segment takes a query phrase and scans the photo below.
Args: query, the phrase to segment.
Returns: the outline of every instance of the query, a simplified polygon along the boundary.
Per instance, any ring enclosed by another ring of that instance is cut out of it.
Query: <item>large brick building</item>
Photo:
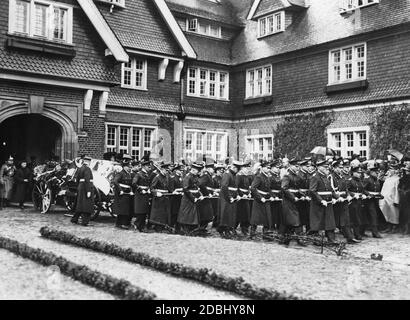
[[[408,0],[106,0],[3,0],[0,15],[0,152],[2,160],[10,153],[22,158],[33,155],[42,160],[54,154],[62,158],[71,158],[82,152],[98,158],[107,151],[127,152],[137,159],[147,152],[157,154],[157,142],[162,136],[163,156],[166,160],[193,159],[208,155],[220,161],[229,156],[238,157],[271,158],[277,150],[291,154],[305,151],[319,142],[327,144],[344,156],[358,153],[367,157],[379,156],[379,150],[372,147],[376,138],[372,125],[385,107],[404,106],[408,116],[410,91],[410,4]],[[410,137],[407,126],[398,126],[396,133],[407,137],[407,149]],[[280,145],[284,132],[298,143],[287,143],[287,149]],[[297,122],[308,126],[297,129]],[[317,119],[309,124],[305,119]]]

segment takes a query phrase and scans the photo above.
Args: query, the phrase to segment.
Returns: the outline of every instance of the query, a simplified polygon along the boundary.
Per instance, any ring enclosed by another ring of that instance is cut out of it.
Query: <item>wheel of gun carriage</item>
[[[91,220],[96,220],[98,217],[102,209],[102,198],[101,193],[94,185],[93,189],[94,205],[94,211],[92,215],[91,216]]]
[[[46,186],[44,182],[42,181],[37,181],[34,185],[32,192],[32,200],[34,207],[36,210],[40,210],[42,207],[43,194],[45,193]]]

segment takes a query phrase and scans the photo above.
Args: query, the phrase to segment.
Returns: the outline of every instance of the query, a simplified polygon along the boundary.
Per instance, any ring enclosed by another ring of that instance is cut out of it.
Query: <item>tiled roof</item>
[[[61,77],[80,80],[104,82],[107,83],[118,83],[119,80],[115,74],[113,69],[101,63],[99,64],[90,62],[83,59],[75,59],[69,60],[61,59],[61,57],[54,58],[46,56],[43,54],[31,54],[8,51],[0,48],[0,69],[4,70],[25,72],[39,75]]]
[[[177,12],[219,22],[229,24],[235,26],[242,26],[243,22],[238,19],[234,8],[228,0],[222,0],[221,3],[214,3],[210,1],[204,0],[166,0],[167,4],[171,11]]]
[[[294,21],[284,32],[265,37],[261,39],[257,39],[257,21],[246,21],[246,26],[241,32],[239,36],[235,38],[232,48],[232,64],[239,64],[285,53],[368,32],[401,24],[406,22],[410,22],[410,1],[406,0],[384,0],[377,4],[361,8],[360,10],[356,10],[355,14],[348,15],[339,13],[339,0],[311,0],[309,8],[295,15]],[[250,10],[243,9],[241,13],[242,16]],[[229,0],[233,2],[236,0]]]
[[[264,104],[258,105],[252,105],[241,108],[241,111],[236,113],[236,117],[248,117],[257,116],[275,113],[285,113],[295,111],[300,111],[320,108],[333,107],[341,105],[357,105],[361,103],[371,103],[377,101],[383,101],[387,96],[389,100],[406,98],[410,96],[410,82],[405,79],[389,82],[381,79],[377,82],[372,82],[369,87],[365,92],[359,91],[353,91],[348,94],[344,93],[332,94],[328,96],[324,94],[311,95],[295,94],[293,95],[283,94],[279,96],[268,106]]]
[[[131,1],[127,1],[125,9],[115,8],[111,14],[108,6],[100,3],[99,8],[103,15],[114,32],[124,46],[130,48],[149,51],[164,54],[176,56],[181,56],[181,49],[154,4],[151,0],[135,0]]]
[[[279,10],[288,8],[293,6],[302,8],[307,7],[305,1],[303,0],[261,0],[260,4],[258,5],[257,9],[254,14],[254,17],[259,17],[271,12]]]
[[[178,98],[175,98],[165,95],[161,97],[157,95],[155,96],[151,95],[149,91],[145,92],[129,89],[124,89],[120,87],[116,87],[111,89],[107,104],[109,106],[128,107],[142,109],[151,111],[170,112],[178,112],[179,102]]]
[[[109,106],[131,108],[142,110],[157,112],[167,112],[174,113],[179,112],[179,105],[180,103],[179,98],[166,96],[159,97],[158,95],[154,96],[149,92],[140,92],[142,91],[124,89],[119,87],[116,87],[111,90],[107,104]],[[228,102],[222,103],[219,101],[210,101],[202,99],[191,99],[186,101],[184,106],[186,114],[194,115],[230,117],[232,116],[230,106]]]
[[[254,16],[260,16],[270,12],[286,8],[289,4],[286,0],[261,0],[260,4],[255,12]]]
[[[193,47],[197,53],[199,61],[207,61],[220,64],[224,64],[229,65],[231,61],[230,52],[231,42],[227,41],[222,41],[196,35],[192,34],[186,33],[186,37]]]

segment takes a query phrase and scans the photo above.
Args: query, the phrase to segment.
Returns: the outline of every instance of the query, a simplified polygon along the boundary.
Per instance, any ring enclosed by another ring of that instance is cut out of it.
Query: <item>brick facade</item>
[[[0,98],[4,106],[9,106],[12,100],[29,102],[30,95],[44,97],[47,111],[58,110],[62,117],[69,118],[74,129],[70,141],[77,146],[72,149],[72,156],[84,153],[100,158],[106,150],[106,124],[145,126],[156,128],[154,139],[164,137],[164,158],[169,161],[180,159],[184,153],[184,133],[187,129],[228,133],[226,156],[241,157],[246,153],[246,136],[273,134],[285,116],[300,115],[310,112],[334,112],[334,119],[327,129],[332,130],[345,128],[369,126],[374,119],[374,110],[383,105],[405,101],[410,97],[410,58],[407,53],[410,42],[410,6],[405,0],[397,0],[392,8],[392,0],[383,1],[379,4],[364,8],[351,15],[340,15],[336,1],[320,0],[311,1],[311,7],[294,11],[286,10],[284,32],[257,39],[257,19],[245,20],[253,1],[235,1],[225,0],[220,4],[197,0],[189,4],[181,0],[166,0],[176,19],[184,32],[187,17],[196,17],[222,26],[222,39],[217,39],[185,32],[185,36],[198,55],[196,60],[186,60],[181,48],[156,7],[151,1],[126,1],[126,8],[115,8],[111,13],[108,4],[97,3],[98,8],[131,58],[135,57],[147,60],[147,90],[126,89],[120,87],[121,65],[115,62],[113,57],[105,54],[106,45],[99,36],[95,28],[75,0],[61,0],[74,6],[73,37],[75,57],[67,58],[25,50],[8,48],[4,45],[8,36],[8,1],[0,14],[0,71],[24,75],[29,74],[43,79],[68,81],[90,85],[102,85],[109,90],[106,115],[102,110],[101,89],[94,89],[89,113],[84,111],[87,88],[59,87],[52,85],[38,85],[4,79],[0,81]],[[362,42],[367,44],[367,88],[329,93],[325,91],[328,84],[329,50]],[[229,101],[187,96],[187,70],[190,66],[229,71]],[[272,93],[268,99],[245,100],[246,69],[272,64]],[[159,66],[164,59],[170,59],[164,80],[158,81]],[[184,62],[181,81],[174,83],[174,68],[180,61]],[[0,121],[3,108],[0,102]],[[184,93],[181,100],[181,88]]]

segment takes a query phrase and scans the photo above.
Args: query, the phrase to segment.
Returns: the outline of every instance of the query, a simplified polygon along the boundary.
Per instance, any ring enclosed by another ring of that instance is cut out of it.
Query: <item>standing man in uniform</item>
[[[261,164],[260,172],[255,177],[251,186],[251,190],[254,201],[252,208],[251,219],[251,237],[255,236],[258,224],[263,226],[263,234],[272,226],[270,202],[271,195],[270,190],[270,178],[269,174],[270,168],[270,163],[264,160]]]
[[[410,234],[410,161],[402,169],[403,174],[399,181],[398,189],[399,191],[399,215],[400,219],[399,220],[402,226],[402,232],[406,235]]]
[[[165,194],[169,193],[169,177],[167,171],[170,165],[169,163],[165,163],[158,167],[158,174],[154,178],[151,184],[151,191],[153,195],[150,218],[149,219],[154,226],[155,231],[162,231],[168,224],[170,220],[171,209],[169,196],[165,195]]]
[[[150,212],[150,188],[149,173],[148,173],[151,161],[141,161],[141,169],[134,177],[132,181],[132,186],[135,194],[134,197],[134,205],[133,207],[135,219],[134,226],[139,232],[143,232],[145,228],[147,218]]]
[[[247,170],[249,170],[249,167],[243,166],[236,175],[235,180],[236,178],[236,183],[238,187],[238,194],[245,199],[243,199],[238,201],[237,205],[236,228],[240,225],[241,231],[243,235],[247,235],[250,224],[251,215],[250,206],[250,201],[244,198],[250,197],[250,190],[251,182],[248,175]]]
[[[199,224],[199,218],[198,211],[197,202],[200,197],[198,185],[198,177],[199,173],[203,168],[202,164],[198,163],[192,163],[190,172],[185,176],[183,180],[183,191],[184,193],[181,201],[181,205],[179,210],[177,222],[181,225],[182,231],[191,231],[196,228]]]
[[[177,226],[177,222],[178,214],[181,203],[183,191],[182,180],[184,179],[182,178],[181,165],[176,163],[171,169],[169,185],[169,190],[174,194],[170,198],[171,205],[171,209],[170,220],[169,225],[174,228],[178,227]]]
[[[0,170],[0,207],[7,207],[12,198],[12,194],[14,181],[14,177],[16,170],[16,168],[14,164],[14,159],[11,155],[6,163],[2,165],[2,166]]]
[[[271,194],[274,199],[271,203],[271,214],[272,224],[271,229],[275,230],[279,229],[281,223],[282,213],[282,193],[281,189],[280,168],[279,170],[280,163],[277,159],[271,163],[270,190]]]
[[[115,175],[113,183],[114,187],[114,200],[113,211],[117,214],[116,227],[122,229],[129,230],[130,226],[131,226],[133,201],[132,183],[133,179],[132,168],[131,164],[132,158],[128,154],[124,154],[122,158],[122,170]]]
[[[312,177],[310,181],[310,188],[309,188],[312,199],[310,203],[310,227],[313,232],[324,231],[329,242],[334,243],[335,241],[335,233],[334,231],[336,227],[334,217],[333,206],[336,202],[336,195],[332,187],[328,162],[325,160],[320,160],[316,163],[318,170],[317,174]]]
[[[309,227],[310,215],[310,201],[309,188],[311,176],[308,172],[308,166],[309,160],[305,159],[299,162],[300,168],[298,172],[298,175],[300,179],[299,184],[299,190],[301,197],[301,201],[297,202],[297,207],[300,215],[301,225],[305,227],[306,232],[309,232],[310,226]]]
[[[363,223],[363,215],[362,200],[364,196],[364,188],[363,183],[361,178],[362,172],[360,165],[355,165],[357,166],[351,167],[352,178],[348,179],[347,186],[348,191],[352,198],[351,202],[349,206],[349,216],[351,225],[353,229],[354,238],[359,241],[363,240],[360,230]]]
[[[224,166],[221,164],[216,164],[215,167],[215,174],[213,177],[213,186],[216,191],[217,189],[217,193],[219,194],[221,185],[223,170],[224,172]],[[220,203],[220,199],[218,198],[214,198],[216,199],[212,199],[212,203],[214,215],[212,227],[216,229],[219,223],[218,219],[219,217]]]
[[[27,167],[27,163],[24,159],[23,161],[21,161],[20,167],[17,171],[15,175],[16,190],[16,194],[15,196],[16,200],[19,204],[20,209],[24,210],[24,202],[26,198],[28,188],[30,184],[32,177],[32,175],[31,170]]]
[[[300,178],[297,175],[298,170],[297,163],[298,162],[296,159],[292,159],[289,163],[288,173],[283,177],[282,182],[281,188],[283,193],[282,214],[282,223],[279,230],[279,233],[284,239],[286,234],[292,231],[299,235],[302,232],[301,223],[299,212],[296,203],[301,199],[298,197],[299,193]],[[306,246],[303,240],[297,240],[298,244],[302,246]],[[289,240],[282,240],[281,243],[287,245],[289,244]]]
[[[332,163],[333,169],[332,177],[334,190],[338,196],[337,203],[333,207],[336,227],[338,228],[346,239],[348,244],[355,244],[360,242],[354,238],[350,228],[349,209],[349,202],[353,199],[348,192],[347,187],[347,183],[349,176],[345,174],[343,170],[345,169],[343,162],[343,160],[337,160]]]
[[[214,215],[213,211],[212,202],[209,196],[213,194],[214,190],[213,185],[212,176],[214,173],[214,162],[205,164],[205,168],[202,172],[202,175],[198,179],[198,185],[201,194],[203,198],[199,201],[198,206],[199,219],[200,229],[205,231],[208,223],[212,221]]]
[[[87,226],[90,220],[92,214],[94,210],[93,186],[93,177],[92,172],[90,168],[91,158],[86,156],[82,160],[82,165],[79,169],[77,173],[78,184],[76,204],[75,213],[71,219],[71,223],[78,224],[78,220],[81,215],[82,223],[83,226]]]
[[[365,210],[368,215],[368,219],[373,238],[382,238],[378,230],[378,214],[380,210],[379,205],[379,201],[382,197],[380,192],[382,188],[378,179],[378,167],[375,161],[372,161],[368,163],[367,169],[368,171],[368,176],[363,180],[364,188],[364,194],[369,198],[363,202],[367,210]],[[365,230],[362,230],[362,233],[365,233]]]
[[[220,198],[220,214],[219,225],[217,231],[224,237],[229,237],[234,234],[235,229],[236,225],[236,221],[237,201],[240,200],[240,196],[238,194],[238,188],[235,180],[235,176],[243,165],[240,161],[234,161],[229,167],[227,171],[223,174],[221,183]]]

